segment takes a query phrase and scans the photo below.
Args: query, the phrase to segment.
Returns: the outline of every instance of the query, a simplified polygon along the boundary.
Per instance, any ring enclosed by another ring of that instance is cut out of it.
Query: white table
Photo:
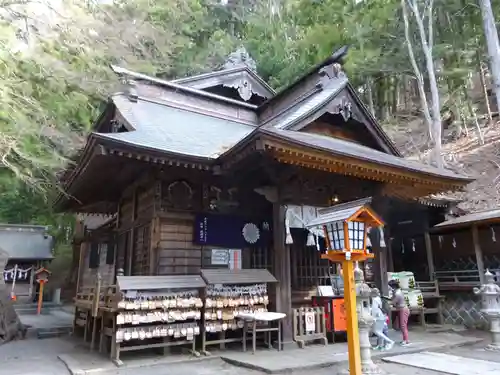
[[[256,337],[258,332],[267,332],[267,336],[268,347],[272,348],[271,338],[272,332],[278,332],[278,351],[281,350],[281,329],[282,321],[287,315],[283,313],[271,312],[258,312],[256,313],[242,313],[237,316],[238,319],[242,319],[244,321],[243,336],[243,351],[246,352],[246,344],[249,325],[251,324],[252,343],[253,355],[256,351]],[[268,326],[258,328],[257,323],[266,323]],[[277,327],[269,326],[273,322],[277,322]]]

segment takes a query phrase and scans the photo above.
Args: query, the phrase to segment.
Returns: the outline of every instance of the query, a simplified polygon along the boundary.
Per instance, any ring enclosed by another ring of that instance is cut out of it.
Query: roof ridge
[[[189,76],[169,81],[171,82],[181,84],[186,83],[200,79],[209,78],[209,77],[222,75],[230,73],[236,73],[241,71],[245,71],[250,74],[270,92],[273,97],[276,93],[276,90],[269,85],[265,80],[249,67],[244,64],[220,70],[203,73],[197,75]]]
[[[169,81],[157,78],[140,73],[134,72],[124,68],[115,65],[111,65],[111,69],[112,69],[114,73],[120,76],[126,76],[140,80],[148,81],[155,84],[170,88],[170,89],[182,91],[204,97],[251,109],[257,109],[259,106],[232,99],[226,97],[201,90],[196,89],[188,87]]]

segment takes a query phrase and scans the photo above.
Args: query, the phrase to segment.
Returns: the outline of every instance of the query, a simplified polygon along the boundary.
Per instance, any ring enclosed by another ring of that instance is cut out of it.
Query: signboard
[[[242,253],[241,249],[211,249],[211,265],[222,266],[226,266],[230,269],[242,269],[242,257],[241,253]]]
[[[229,268],[233,270],[234,269],[242,269],[242,250],[238,249],[231,249],[233,250],[229,250]]]
[[[314,312],[306,312],[305,315],[305,331],[308,332],[314,332],[316,329],[315,321],[315,317]]]
[[[347,322],[344,302],[344,298],[340,298],[332,300],[332,305],[333,319],[334,325],[333,330],[336,332],[343,332],[347,331]]]
[[[211,265],[228,265],[229,261],[229,250],[223,249],[212,249],[211,256]]]
[[[255,221],[235,216],[219,215],[218,214],[200,214],[196,215],[193,242],[198,245],[217,246],[236,249],[259,246],[265,246],[269,244],[271,239],[271,231],[270,224],[265,221]]]

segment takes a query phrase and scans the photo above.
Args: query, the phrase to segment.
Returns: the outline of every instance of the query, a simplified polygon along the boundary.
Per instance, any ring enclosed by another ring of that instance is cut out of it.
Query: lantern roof
[[[42,267],[36,271],[35,272],[36,275],[43,273],[47,273],[48,275],[52,275],[50,274],[53,273],[44,267]]]
[[[371,197],[361,199],[339,204],[334,206],[322,209],[318,211],[318,217],[307,224],[307,228],[316,227],[324,225],[328,223],[337,222],[358,221],[362,221],[369,225],[378,226],[384,225],[383,221],[369,206],[372,199]]]

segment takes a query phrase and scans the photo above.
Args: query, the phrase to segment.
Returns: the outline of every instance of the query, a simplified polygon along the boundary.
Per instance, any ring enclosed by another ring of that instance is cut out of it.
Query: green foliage
[[[109,5],[102,5],[84,0],[68,2],[51,13],[56,17],[50,18],[30,8],[30,2],[13,2],[2,0],[0,4],[0,151],[1,168],[0,189],[3,199],[0,208],[0,221],[19,222],[38,222],[58,228],[68,228],[69,219],[56,217],[50,208],[49,200],[56,189],[55,176],[81,146],[107,95],[116,90],[118,82],[108,69],[111,63],[149,74],[156,74],[169,79],[207,71],[220,67],[227,55],[241,45],[245,46],[257,62],[260,75],[277,89],[284,87],[342,45],[347,44],[351,46],[346,67],[354,84],[365,88],[365,95],[371,94],[379,119],[397,123],[394,117],[400,111],[394,96],[413,81],[413,71],[409,62],[401,17],[400,0],[369,0],[348,2],[337,0],[300,0],[276,1],[232,0],[225,6],[214,0],[121,0]],[[467,100],[463,87],[484,56],[483,39],[480,14],[476,5],[465,0],[436,1],[433,15],[435,60],[442,62],[438,80],[443,92],[444,109]],[[423,62],[421,50],[414,50],[419,64]]]

